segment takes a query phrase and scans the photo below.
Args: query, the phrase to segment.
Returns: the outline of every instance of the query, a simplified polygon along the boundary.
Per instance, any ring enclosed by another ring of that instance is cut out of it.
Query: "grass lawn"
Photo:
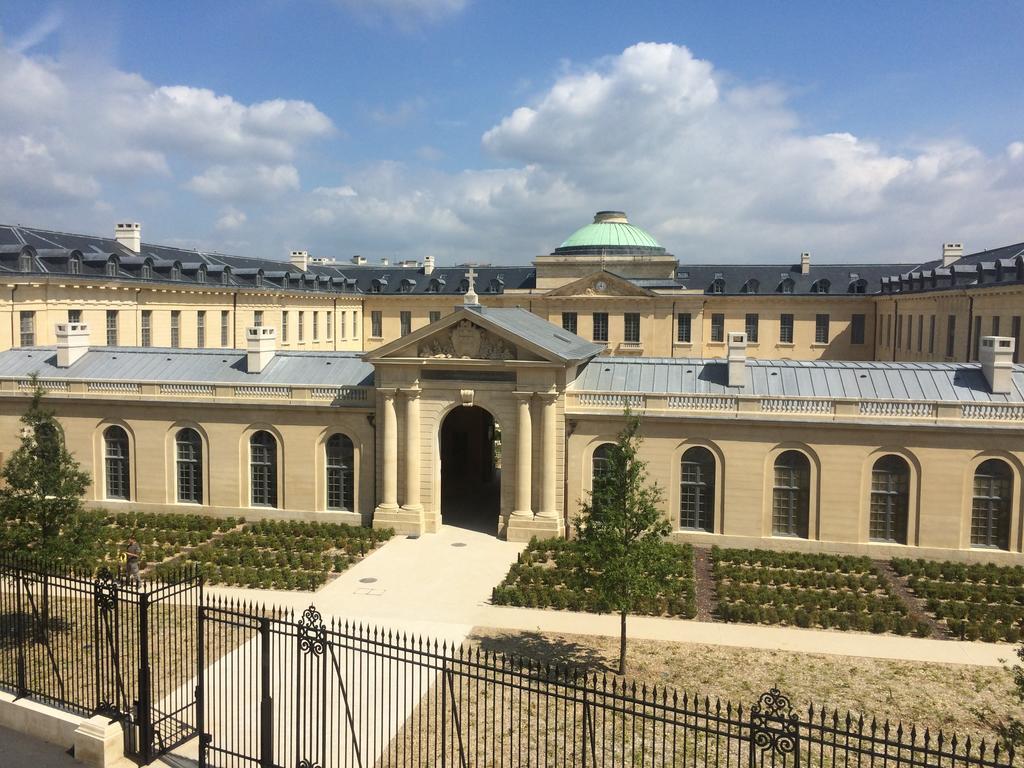
[[[746,707],[773,686],[787,693],[804,718],[810,703],[854,714],[917,725],[987,740],[994,738],[996,725],[1007,713],[1024,717],[1024,708],[1013,704],[1011,674],[1002,668],[896,661],[855,657],[642,640],[629,642],[627,679],[728,700]],[[617,666],[618,638],[513,632],[476,627],[467,642],[490,651],[520,654],[542,661],[573,664],[610,677]]]
[[[501,584],[493,590],[492,599],[495,604],[529,607],[544,607],[601,613],[610,610],[592,590],[590,575],[581,568],[576,541],[564,539],[534,539],[522,553]],[[658,595],[637,608],[636,613],[659,616],[677,616],[691,618],[696,614],[693,551],[691,546],[665,542],[662,546],[662,553],[669,575]]]

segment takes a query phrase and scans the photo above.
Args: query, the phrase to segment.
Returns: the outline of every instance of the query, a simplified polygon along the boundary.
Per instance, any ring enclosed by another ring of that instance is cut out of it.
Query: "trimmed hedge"
[[[241,531],[232,531],[211,542],[187,552],[180,562],[167,563],[156,568],[157,576],[186,562],[197,564],[207,583],[266,589],[301,590],[314,590],[326,581],[330,574],[344,571],[393,535],[392,530],[378,530],[345,524],[293,521],[260,521],[246,525]]]
[[[914,594],[924,599],[928,611],[945,624],[954,635],[965,640],[1003,641],[1015,643],[1021,641],[1024,624],[1024,567],[989,564],[971,564],[905,559],[894,559],[891,564],[898,575],[907,577],[907,584]]]
[[[501,583],[492,590],[492,603],[524,607],[549,608],[600,613],[612,610],[591,588],[592,577],[583,567],[577,544],[572,540],[556,538],[544,540],[533,539]],[[643,603],[636,612],[644,615],[694,617],[696,610],[692,546],[665,542],[662,546],[662,555],[669,577],[660,593],[654,598]]]
[[[726,549],[712,547],[712,564],[720,618],[727,622],[770,624],[885,633],[929,635],[931,631],[927,622],[918,622],[910,617],[908,608],[899,597],[892,594],[887,584],[875,570],[870,558],[864,557],[809,553],[795,553],[750,549]]]
[[[142,567],[180,555],[184,548],[197,547],[208,542],[218,532],[229,531],[245,520],[232,517],[217,518],[196,514],[126,512],[128,513],[107,513],[102,533],[103,549],[103,562],[118,562],[128,537],[133,531],[143,551]]]

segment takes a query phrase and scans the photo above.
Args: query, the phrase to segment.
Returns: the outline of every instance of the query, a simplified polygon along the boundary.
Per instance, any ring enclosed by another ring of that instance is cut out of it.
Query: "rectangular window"
[[[180,347],[180,318],[181,312],[178,310],[171,311],[170,324],[170,339],[171,347],[177,348]]]
[[[714,343],[724,341],[724,314],[720,313],[713,313],[711,316],[711,324],[710,341]]]
[[[972,360],[978,360],[979,356],[982,318],[979,316],[974,317],[974,324],[972,345],[973,349],[972,356]]]
[[[1000,317],[995,315],[992,319],[991,328],[991,336],[1000,336]]]
[[[830,314],[816,314],[815,323],[815,343],[820,344],[827,344],[829,341],[829,336]]]
[[[312,311],[312,340],[315,342],[319,340],[319,311]]]
[[[82,311],[78,309],[72,309],[68,311],[68,323],[73,324],[80,324],[82,321]]]
[[[749,313],[745,315],[745,331],[748,343],[758,343],[759,325],[759,315],[755,313]]]
[[[902,345],[902,316],[897,314],[895,318],[896,329],[895,330],[894,349],[898,350]]]
[[[409,335],[412,331],[411,327],[412,321],[412,315],[411,311],[400,311],[400,335],[403,336]]]
[[[955,348],[956,324],[956,315],[949,315],[947,321],[946,356],[951,358],[954,356]]]
[[[379,310],[373,310],[371,313],[371,337],[376,338],[383,338],[382,321],[382,312]]]
[[[304,342],[305,334],[305,311],[298,311],[298,328],[297,326],[298,341],[300,343]]]
[[[253,326],[258,327],[262,327],[263,325],[264,314],[262,310],[256,310],[253,314]]]
[[[578,332],[578,316],[576,312],[562,312],[562,325],[563,329],[575,334]]]
[[[917,341],[916,352],[923,352],[924,319],[924,315],[918,315],[917,332]]]
[[[141,325],[140,329],[141,343],[142,347],[148,347],[152,346],[152,310],[142,310],[141,315]]]
[[[197,311],[197,348],[205,348],[206,344],[206,311]]]
[[[31,311],[22,311],[20,314],[20,343],[22,347],[34,346],[35,342],[35,312]]]
[[[910,351],[912,346],[913,328],[913,316],[909,314],[906,317],[906,347],[907,351]]]
[[[853,314],[851,318],[851,343],[857,345],[861,345],[865,343],[866,316],[863,314]]]
[[[289,311],[286,310],[282,312],[282,343],[288,343],[289,337]]]
[[[593,313],[593,340],[596,342],[608,342],[608,313],[601,313]]]
[[[360,318],[359,311],[353,311],[353,338],[358,339],[360,335],[361,330],[360,323]]]
[[[679,313],[677,316],[677,342],[682,343],[691,343],[692,321],[691,313]]]
[[[936,316],[931,314],[929,322],[929,334],[928,351],[929,355],[934,354],[935,350],[936,322]]]
[[[782,314],[780,317],[780,327],[779,342],[785,344],[792,344],[794,333],[794,322],[792,314]]]
[[[892,315],[886,315],[886,346],[891,348],[893,339],[892,331],[893,317]]]
[[[106,310],[106,342],[107,346],[118,346],[118,310]]]
[[[347,313],[344,311],[339,312],[339,336],[341,339],[345,339],[347,330],[346,327],[346,317]]]
[[[230,345],[230,317],[228,311],[225,310],[221,312],[221,347],[227,347]]]
[[[438,322],[441,318],[441,312],[436,310],[429,311],[429,323],[433,323]]]
[[[639,344],[641,335],[640,326],[640,313],[624,313],[624,340],[626,343]]]
[[[1021,360],[1021,355],[1020,351],[1021,341],[1021,316],[1013,316],[1011,320],[1011,335],[1015,341],[1013,357],[1013,361],[1018,364]]]
[[[326,338],[329,342],[333,340],[333,311],[326,311]]]

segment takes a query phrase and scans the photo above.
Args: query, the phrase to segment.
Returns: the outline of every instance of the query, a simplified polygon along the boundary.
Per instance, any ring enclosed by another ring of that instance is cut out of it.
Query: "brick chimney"
[[[942,266],[947,267],[963,257],[963,244],[958,242],[943,243],[942,250]]]
[[[727,386],[732,387],[745,388],[748,383],[748,373],[746,365],[746,357],[747,337],[745,332],[729,332],[727,336]]]
[[[260,373],[267,367],[274,357],[277,345],[276,328],[269,326],[253,326],[246,329],[247,347],[247,373]]]
[[[1012,337],[983,336],[980,343],[979,358],[983,373],[992,394],[1007,394],[1011,392],[1015,341]]]
[[[57,366],[61,368],[67,368],[71,366],[89,351],[89,327],[83,323],[58,323],[56,327],[55,335],[57,342]]]
[[[115,240],[120,244],[135,253],[139,253],[141,249],[141,223],[133,222],[135,223],[119,223],[115,225]]]

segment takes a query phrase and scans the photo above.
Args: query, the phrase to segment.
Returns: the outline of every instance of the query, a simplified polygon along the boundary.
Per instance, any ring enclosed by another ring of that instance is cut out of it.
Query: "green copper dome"
[[[593,222],[577,230],[554,251],[555,254],[619,253],[623,254],[638,253],[664,253],[665,249],[647,232],[629,223],[625,213],[618,211],[600,211],[595,216]]]

